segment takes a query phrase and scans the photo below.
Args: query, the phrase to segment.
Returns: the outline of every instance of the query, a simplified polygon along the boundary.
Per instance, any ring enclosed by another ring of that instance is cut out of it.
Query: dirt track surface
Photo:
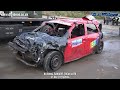
[[[9,49],[7,43],[8,42],[1,43],[0,46],[0,79],[43,79],[60,78],[78,79],[120,79],[120,43],[119,28],[118,26],[104,25],[103,24],[104,42],[104,49],[102,53],[100,54],[95,54],[87,56],[79,60],[65,64],[56,72],[55,73],[45,73],[42,67],[38,67],[36,68],[24,65],[22,62],[16,60],[15,57]],[[60,75],[55,75],[57,74],[59,74]],[[51,74],[55,74],[53,75]],[[47,75],[48,74],[50,75]]]

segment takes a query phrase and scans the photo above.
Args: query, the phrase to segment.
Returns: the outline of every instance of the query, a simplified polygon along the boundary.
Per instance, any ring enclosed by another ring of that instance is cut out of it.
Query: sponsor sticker
[[[82,44],[82,39],[78,39],[73,41],[72,42],[72,47],[75,47],[81,44]]]
[[[96,46],[98,42],[98,39],[95,40],[90,43],[90,48],[92,48]]]
[[[93,48],[96,44],[96,40],[95,40],[90,43],[90,47]]]

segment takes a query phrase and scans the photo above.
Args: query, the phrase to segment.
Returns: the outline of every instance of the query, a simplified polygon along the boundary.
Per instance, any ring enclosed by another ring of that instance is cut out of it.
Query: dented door
[[[87,37],[83,36],[79,36],[81,37],[72,38],[68,39],[68,41],[65,51],[64,56],[65,54],[64,60],[65,58],[65,62],[69,62],[80,58],[84,56],[86,52],[85,49],[86,40],[85,42],[86,39],[85,38]]]

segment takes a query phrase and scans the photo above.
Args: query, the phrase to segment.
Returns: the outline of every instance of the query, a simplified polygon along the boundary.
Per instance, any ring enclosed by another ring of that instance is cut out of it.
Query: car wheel
[[[104,46],[104,42],[102,41],[100,41],[96,49],[96,54],[100,54],[102,51]]]
[[[43,67],[46,72],[52,72],[58,70],[61,66],[63,62],[63,59],[61,53],[60,53],[57,51],[53,51],[51,52],[50,52],[46,55],[44,60],[43,63]]]

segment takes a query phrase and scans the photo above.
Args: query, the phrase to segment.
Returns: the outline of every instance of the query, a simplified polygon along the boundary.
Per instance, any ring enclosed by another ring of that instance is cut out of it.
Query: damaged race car
[[[26,64],[26,65],[33,66],[38,67],[36,66],[41,66],[43,67],[45,71],[50,72],[56,71],[57,70],[65,63],[73,61],[81,58],[90,54],[96,53],[98,54],[102,52],[104,44],[103,40],[102,25],[92,16],[89,15],[82,18],[75,18],[59,19],[48,21],[43,24],[31,32],[24,33],[18,36],[16,36],[12,42],[9,42],[9,45],[16,55],[16,58]]]

